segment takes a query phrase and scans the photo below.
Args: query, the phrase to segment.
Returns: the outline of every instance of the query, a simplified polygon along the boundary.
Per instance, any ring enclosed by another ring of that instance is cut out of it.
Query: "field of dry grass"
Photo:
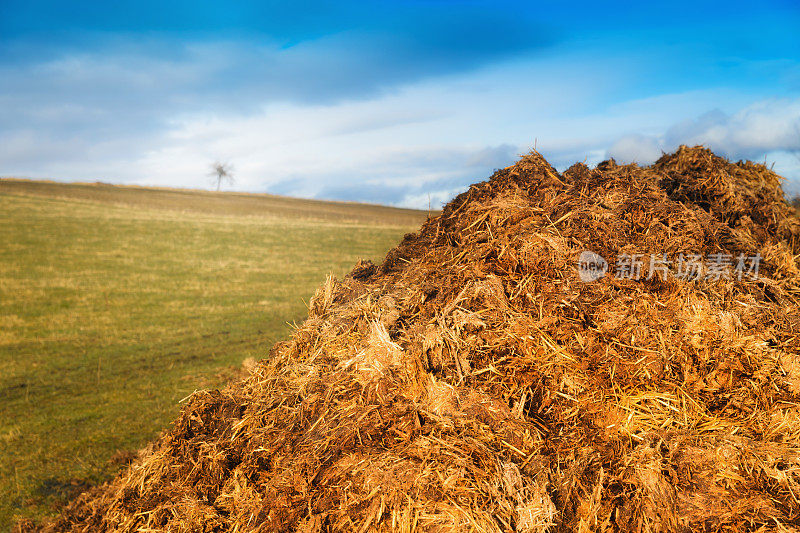
[[[33,195],[79,201],[87,201],[129,207],[241,217],[255,216],[360,223],[373,223],[383,226],[389,225],[418,227],[425,214],[417,210],[395,208],[377,205],[341,202],[298,199],[267,194],[255,194],[228,192],[221,193],[199,190],[112,185],[101,183],[64,183],[49,181],[33,181],[6,178],[0,180],[0,194]]]
[[[368,205],[297,200],[272,196],[10,180],[0,180],[0,529],[5,529],[15,518],[48,515],[60,503],[89,485],[110,478],[124,462],[125,454],[152,440],[177,415],[180,400],[200,388],[219,386],[238,372],[245,358],[264,358],[272,344],[289,333],[289,322],[305,318],[307,300],[329,271],[341,277],[359,257],[378,261],[405,233],[416,229],[428,213]]]

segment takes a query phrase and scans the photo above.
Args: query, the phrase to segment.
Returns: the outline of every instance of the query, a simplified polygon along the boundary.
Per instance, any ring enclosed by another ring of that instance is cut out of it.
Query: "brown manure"
[[[19,527],[47,531],[298,532],[797,531],[800,526],[800,280],[798,269],[800,225],[784,199],[779,177],[761,164],[729,162],[702,148],[683,147],[646,168],[607,161],[592,169],[578,163],[561,174],[534,152],[459,196],[388,254],[383,264],[360,263],[344,280],[328,279],[311,301],[308,320],[243,379],[224,390],[194,393],[175,423],[114,481],[83,494],[50,523]],[[585,250],[607,259],[609,270],[595,281],[583,281],[577,261]],[[678,259],[700,256],[703,267],[694,278],[680,275]],[[625,275],[625,256],[637,260],[640,276]],[[726,268],[711,277],[710,258],[722,258]],[[667,259],[667,269],[654,269],[656,259]]]

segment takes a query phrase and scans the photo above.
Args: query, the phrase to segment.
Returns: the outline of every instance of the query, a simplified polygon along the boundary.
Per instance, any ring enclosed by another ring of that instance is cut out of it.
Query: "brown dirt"
[[[390,252],[382,266],[360,263],[344,281],[329,279],[311,301],[308,320],[245,379],[221,391],[196,392],[173,426],[116,480],[81,495],[52,523],[19,527],[47,531],[297,531],[301,532],[434,531],[796,531],[800,524],[800,276],[797,259],[800,225],[783,197],[779,177],[761,164],[727,162],[704,149],[683,147],[647,168],[604,162],[593,170],[579,164],[560,174],[535,152],[469,189]],[[762,256],[758,278],[685,280],[657,275],[637,280],[615,278],[613,259],[621,254],[642,254],[646,273],[651,253],[675,258],[680,253]],[[584,283],[575,265],[583,250],[591,250],[611,261],[611,270],[596,282]]]

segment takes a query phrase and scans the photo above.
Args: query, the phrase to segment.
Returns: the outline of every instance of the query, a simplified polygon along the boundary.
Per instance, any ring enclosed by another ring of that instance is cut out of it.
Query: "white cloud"
[[[630,162],[642,164],[650,164],[662,155],[662,147],[657,138],[651,136],[639,135],[627,135],[617,140],[608,150],[608,154],[619,161]]]
[[[131,53],[68,56],[36,66],[0,67],[0,76],[9,81],[0,93],[0,174],[187,187],[208,187],[208,165],[219,158],[235,166],[238,190],[275,192],[301,196],[369,201],[427,208],[429,195],[434,206],[535,147],[559,169],[581,160],[592,166],[609,154],[623,161],[649,162],[680,142],[704,142],[726,154],[781,154],[792,145],[791,128],[800,100],[771,100],[744,90],[709,88],[661,93],[659,88],[634,91],[630,88],[643,63],[622,53],[600,57],[592,50],[562,50],[556,55],[513,60],[471,71],[411,80],[383,90],[369,89],[344,98],[344,86],[332,86],[330,95],[316,87],[300,87],[315,71],[298,72],[299,64],[314,66],[326,56],[316,57],[309,46],[299,47],[284,58],[271,47],[243,50],[234,43],[184,48],[173,57],[152,59]],[[225,82],[237,74],[250,76],[227,92]],[[791,175],[791,157],[776,157],[780,169]],[[283,84],[280,75],[291,73],[291,83]],[[257,65],[255,72],[245,73],[247,65]],[[291,91],[308,91],[289,99]],[[326,75],[338,79],[329,67]]]
[[[731,115],[727,115],[721,112],[711,112],[695,119],[678,123],[665,133],[665,143],[673,145],[677,143],[705,144],[713,149],[734,157],[757,157],[769,151],[783,151],[800,149],[800,99],[775,99],[755,103]]]
[[[623,162],[651,163],[663,153],[673,151],[680,145],[704,145],[719,154],[734,160],[743,159],[772,162],[776,171],[789,179],[786,190],[797,190],[800,179],[800,162],[797,158],[800,154],[800,98],[790,99],[785,98],[758,101],[729,114],[717,109],[678,122],[664,129],[663,133],[650,135],[627,135],[619,138],[608,148],[607,155]]]

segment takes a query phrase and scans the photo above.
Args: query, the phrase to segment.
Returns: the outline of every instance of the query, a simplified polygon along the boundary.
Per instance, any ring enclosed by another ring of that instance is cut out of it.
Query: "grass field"
[[[109,478],[120,468],[120,451],[135,450],[154,438],[177,415],[180,400],[197,389],[220,386],[235,375],[246,358],[264,358],[273,342],[287,336],[290,322],[304,319],[307,300],[329,271],[341,277],[359,257],[378,261],[406,232],[415,230],[428,213],[354,204],[315,202],[256,195],[0,180],[0,529],[5,530],[15,519],[53,514],[55,507],[87,486]]]

